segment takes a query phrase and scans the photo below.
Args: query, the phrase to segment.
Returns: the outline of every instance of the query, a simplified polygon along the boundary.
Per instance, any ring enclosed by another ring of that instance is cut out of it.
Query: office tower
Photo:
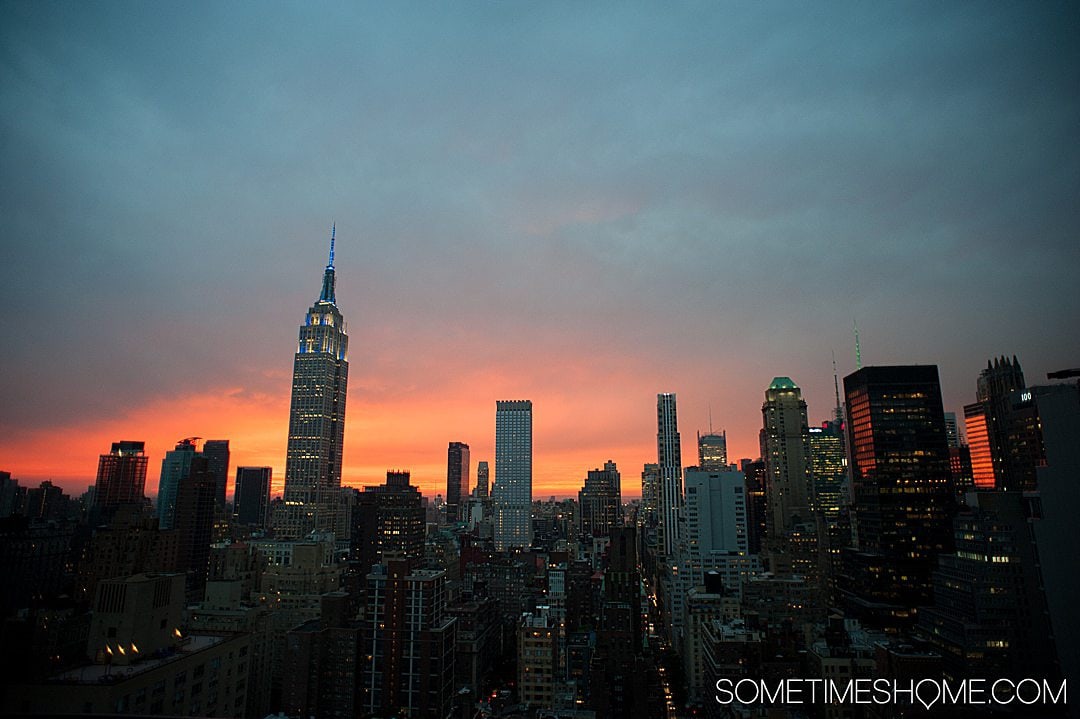
[[[699,464],[700,469],[713,472],[726,471],[728,467],[726,437],[726,432],[718,433],[708,433],[703,435],[699,432],[697,436]]]
[[[230,452],[229,447],[229,440],[206,440],[203,445],[202,454],[208,459],[208,471],[214,474],[216,483],[215,499],[219,505],[224,506],[226,498],[226,486],[229,473]]]
[[[659,478],[658,487],[658,551],[661,556],[673,555],[678,545],[679,535],[679,522],[683,504],[681,450],[680,438],[677,426],[677,416],[676,395],[672,393],[659,393],[657,397],[657,409],[658,431],[657,437]]]
[[[930,603],[932,574],[938,554],[953,551],[952,526],[955,506],[937,366],[864,367],[843,380],[849,419],[848,432],[856,545],[843,553],[843,575],[838,578],[838,589],[843,608],[866,625],[895,632],[912,624],[918,607]]]
[[[314,530],[330,530],[343,538],[344,532],[340,488],[348,374],[346,325],[335,299],[334,234],[332,230],[329,260],[325,269],[319,298],[308,311],[299,332],[298,348],[294,358],[294,364],[285,473],[284,498],[287,511],[283,513],[280,526],[275,528],[281,536],[302,537]]]
[[[108,510],[125,503],[141,503],[145,501],[144,490],[148,461],[144,451],[144,441],[121,441],[112,443],[111,453],[100,455],[96,481],[94,505],[99,509]]]
[[[685,500],[684,511],[688,546],[696,566],[700,567],[707,563],[710,555],[746,555],[748,551],[747,514],[745,492],[745,478],[742,472],[726,470],[716,473],[688,467],[684,475]]]
[[[453,682],[456,621],[446,610],[447,592],[445,570],[413,569],[407,559],[392,559],[374,567],[367,577],[368,602],[361,639],[361,649],[367,660],[361,662],[360,713],[366,715],[420,717],[430,719],[444,719],[450,716],[455,689]]]
[[[797,385],[788,377],[776,377],[765,391],[765,401],[762,406],[763,422],[763,459],[766,464],[769,513],[768,538],[774,543],[780,542],[786,533],[795,529],[797,525],[810,521],[810,505],[809,436],[806,404]]]
[[[835,422],[825,422],[822,427],[811,427],[808,434],[809,466],[812,485],[811,504],[812,510],[832,515],[836,515],[847,502],[844,484],[846,476],[846,458],[840,428]]]
[[[641,476],[641,505],[639,515],[639,524],[652,526],[657,521],[659,501],[659,464],[645,464]]]
[[[496,401],[495,482],[492,495],[493,499],[495,528],[494,537],[496,550],[504,551],[514,547],[528,548],[532,542],[531,510],[532,492],[532,402],[528,400],[516,401]]]
[[[386,484],[366,487],[357,497],[357,504],[353,511],[350,539],[352,558],[360,563],[360,572],[368,572],[374,565],[385,562],[388,557],[402,556],[415,560],[423,558],[426,525],[423,498],[418,489],[410,484],[410,473],[406,471],[391,471],[386,472]]]
[[[159,525],[161,529],[173,529],[175,521],[177,494],[181,482],[189,476],[192,459],[196,456],[198,436],[184,439],[178,442],[174,450],[168,451],[162,461],[157,500],[157,511],[159,519]]]
[[[1010,466],[1009,457],[1008,429],[1009,399],[1011,391],[1024,389],[1026,385],[1021,367],[1015,356],[1010,359],[1003,356],[987,362],[987,368],[980,373],[977,383],[977,397],[984,405],[986,412],[987,430],[998,488],[1013,489],[1021,489],[1011,475],[1014,468]]]
[[[946,672],[951,677],[1008,677],[1017,680],[1028,676],[1052,678],[1059,674],[1039,567],[1039,556],[1032,533],[1025,500],[1020,492],[999,491],[972,493],[954,521],[955,554],[940,554],[933,575],[934,605],[920,609],[918,624],[920,632],[942,656]]]
[[[621,524],[621,499],[619,474],[614,462],[609,460],[603,470],[597,469],[588,471],[583,487],[579,492],[579,512],[578,523],[581,536],[608,537],[613,529]]]
[[[944,412],[947,445],[952,448],[961,446],[957,417],[956,412]]]
[[[743,472],[746,486],[747,502],[748,536],[748,551],[752,554],[760,554],[765,540],[767,530],[768,500],[766,489],[766,465],[763,460],[743,462]]]
[[[964,406],[965,428],[969,451],[972,476],[972,480],[975,487],[985,489],[993,489],[996,484],[994,465],[990,444],[985,404],[981,401]]]
[[[256,527],[266,527],[269,522],[269,509],[272,480],[272,467],[238,467],[234,490],[234,511],[240,524]]]
[[[559,639],[560,633],[559,622],[544,608],[540,608],[538,614],[527,613],[522,616],[517,631],[517,650],[518,690],[520,702],[530,707],[542,709],[553,709],[557,684],[559,679]]]
[[[448,448],[447,484],[446,499],[446,517],[448,524],[466,520],[463,509],[467,503],[463,500],[468,497],[470,481],[470,452],[468,444],[460,442],[450,442]]]
[[[487,461],[479,461],[477,467],[477,484],[475,488],[475,493],[477,498],[488,498],[490,489],[489,480],[489,465]]]
[[[187,594],[189,603],[203,600],[208,569],[217,492],[217,481],[215,475],[208,470],[209,460],[200,454],[192,457],[189,475],[181,481],[177,491],[175,516],[173,525],[177,532],[177,569],[187,573]]]

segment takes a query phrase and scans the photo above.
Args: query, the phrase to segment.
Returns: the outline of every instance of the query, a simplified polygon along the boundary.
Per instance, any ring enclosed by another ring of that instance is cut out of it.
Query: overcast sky
[[[232,439],[235,464],[271,464],[282,477],[291,369],[298,325],[319,291],[331,223],[337,221],[338,304],[350,325],[350,363],[345,482],[375,484],[388,467],[410,468],[427,495],[444,489],[447,441],[469,441],[474,459],[493,459],[495,399],[534,401],[537,495],[575,491],[588,469],[615,458],[633,494],[642,463],[655,460],[655,394],[677,392],[686,464],[693,462],[695,431],[727,428],[732,457],[756,457],[763,391],[775,375],[788,375],[803,388],[813,423],[829,416],[833,401],[832,354],[842,377],[854,370],[852,320],[858,321],[864,364],[938,364],[947,410],[973,400],[977,374],[992,355],[1017,354],[1031,384],[1080,361],[1080,9],[1077,3],[333,3],[0,2],[0,328],[5,339],[0,379],[0,467],[29,484],[50,478],[81,490],[112,440],[145,439],[151,456],[148,491],[155,492],[161,456],[177,439],[194,435]]]

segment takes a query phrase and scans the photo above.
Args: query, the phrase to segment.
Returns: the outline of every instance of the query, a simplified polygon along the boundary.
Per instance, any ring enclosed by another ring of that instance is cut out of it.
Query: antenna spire
[[[335,291],[335,280],[334,257],[336,229],[336,222],[332,226],[329,260],[324,272],[322,287],[319,301],[331,304],[336,304]]]
[[[855,320],[853,317],[853,329],[855,344],[856,365],[856,369],[862,369],[861,355],[861,351],[859,335],[859,331]]]
[[[336,233],[336,222],[332,222],[332,228],[331,239],[329,257],[328,268],[333,268],[334,266],[335,237]]]
[[[834,413],[835,415],[835,419],[839,426],[842,422],[843,416],[843,412],[838,385],[838,375],[835,355],[835,351],[832,351],[832,361],[834,373],[834,387],[836,404]]]

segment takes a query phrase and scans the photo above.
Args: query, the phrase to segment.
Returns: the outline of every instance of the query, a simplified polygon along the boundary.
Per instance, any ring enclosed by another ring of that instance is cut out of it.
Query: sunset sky
[[[147,493],[155,494],[162,455],[184,436],[231,439],[233,465],[272,465],[278,492],[283,478],[291,370],[299,324],[318,295],[332,221],[337,225],[338,305],[349,323],[350,368],[343,480],[353,486],[380,483],[387,468],[408,468],[426,496],[445,491],[447,442],[467,441],[474,460],[493,460],[495,400],[534,401],[534,497],[576,493],[588,469],[616,460],[626,495],[638,494],[642,463],[656,461],[656,392],[677,392],[685,464],[693,463],[696,431],[727,429],[731,458],[756,457],[764,389],[775,375],[788,375],[803,388],[813,423],[828,417],[833,405],[832,356],[842,377],[855,369],[852,321],[859,323],[864,364],[938,364],[948,411],[974,400],[977,372],[996,354],[1018,355],[1030,384],[1044,382],[1046,372],[1080,365],[1080,4],[1072,3],[495,3],[4,2],[0,2],[0,374],[0,467],[30,486],[48,478],[80,494],[113,440],[145,440],[150,457]]]

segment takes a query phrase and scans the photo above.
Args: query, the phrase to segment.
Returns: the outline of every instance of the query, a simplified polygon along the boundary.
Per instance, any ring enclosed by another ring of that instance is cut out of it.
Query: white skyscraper
[[[530,547],[532,542],[531,508],[532,492],[532,402],[528,400],[497,401],[495,457],[495,479],[492,494],[494,517],[494,538],[496,550],[504,551],[513,547]]]
[[[676,397],[674,393],[662,393],[657,395],[659,485],[658,510],[658,547],[662,556],[670,556],[677,548],[679,536],[679,519],[683,505],[681,451],[680,438],[677,426]]]

